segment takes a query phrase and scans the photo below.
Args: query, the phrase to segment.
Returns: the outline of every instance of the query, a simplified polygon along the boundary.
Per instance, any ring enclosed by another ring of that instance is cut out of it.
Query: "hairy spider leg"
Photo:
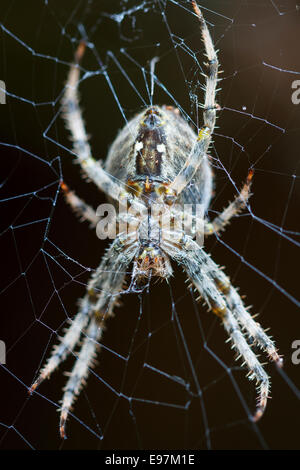
[[[255,341],[268,355],[271,360],[275,361],[278,366],[282,366],[282,359],[278,354],[273,341],[266,334],[260,325],[255,322],[247,310],[246,310],[240,297],[236,290],[232,287],[230,281],[208,255],[190,237],[183,235],[180,248],[171,241],[170,242],[165,238],[163,242],[163,246],[167,253],[181,265],[183,266],[188,276],[206,303],[213,313],[219,316],[227,333],[233,345],[249,370],[249,380],[256,379],[258,390],[258,402],[255,414],[251,417],[254,422],[261,418],[266,408],[270,387],[270,382],[268,376],[251,347],[246,340],[242,329],[244,329],[249,338]]]
[[[200,165],[204,156],[207,152],[211,141],[211,137],[214,130],[216,118],[216,112],[219,108],[215,101],[216,89],[218,78],[218,60],[209,31],[204,18],[200,10],[195,1],[192,1],[193,8],[199,20],[203,42],[205,47],[206,55],[208,59],[208,74],[206,75],[205,96],[203,116],[204,125],[199,131],[197,139],[185,164],[169,187],[169,192],[175,196],[179,195],[190,182]]]
[[[74,402],[77,397],[93,363],[93,359],[105,326],[106,319],[113,315],[114,307],[118,305],[118,300],[123,289],[123,285],[128,266],[134,257],[138,248],[134,237],[120,235],[114,240],[103,258],[99,267],[93,275],[88,285],[86,296],[82,299],[79,311],[70,326],[67,332],[61,339],[60,344],[56,346],[47,362],[40,372],[38,378],[30,387],[29,393],[33,392],[41,383],[44,379],[49,378],[52,373],[67,357],[71,353],[75,356],[76,361],[65,388],[60,411],[60,431],[61,437],[65,438],[65,425],[68,414]],[[73,352],[79,342],[80,336],[85,336],[78,355]]]
[[[85,43],[81,42],[75,54],[75,61],[72,65],[69,72],[62,101],[63,116],[67,127],[71,133],[73,144],[73,151],[76,157],[76,160],[80,165],[85,175],[93,181],[102,191],[115,200],[119,200],[124,192],[124,187],[119,181],[115,181],[108,173],[103,170],[100,162],[95,160],[92,156],[90,147],[81,111],[79,105],[78,88],[80,73],[79,63],[85,51]]]
[[[71,207],[75,214],[80,217],[80,221],[86,221],[90,222],[90,225],[93,229],[99,221],[99,217],[97,215],[95,210],[83,200],[77,196],[75,192],[70,189],[66,184],[67,183],[62,182],[60,186],[62,190],[66,201]]]

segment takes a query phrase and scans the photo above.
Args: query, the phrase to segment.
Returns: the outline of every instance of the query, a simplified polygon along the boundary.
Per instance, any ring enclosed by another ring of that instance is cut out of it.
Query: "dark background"
[[[78,298],[82,297],[91,270],[97,267],[107,243],[100,241],[86,223],[80,224],[66,205],[58,189],[60,176],[94,207],[106,200],[93,185],[82,181],[78,167],[72,163],[68,134],[59,115],[59,100],[74,51],[85,29],[90,46],[82,63],[83,69],[97,73],[84,77],[81,87],[81,102],[95,158],[104,158],[124,119],[102,72],[107,72],[123,111],[128,119],[149,103],[141,67],[149,71],[149,60],[158,55],[157,76],[171,94],[193,127],[199,123],[192,97],[196,94],[202,100],[200,69],[203,59],[198,23],[187,1],[124,2],[114,1],[3,1],[1,5],[1,42],[0,79],[4,80],[8,91],[7,104],[0,106],[1,198],[1,336],[7,346],[7,364],[0,369],[0,446],[4,449],[48,449],[205,448],[226,449],[299,449],[299,403],[296,396],[300,369],[291,363],[292,341],[300,339],[299,300],[299,107],[291,103],[291,84],[300,74],[299,52],[300,18],[295,2],[205,1],[201,4],[217,47],[223,75],[218,101],[222,107],[211,152],[216,184],[211,216],[223,208],[241,186],[251,166],[255,169],[251,210],[234,220],[219,240],[214,238],[205,242],[206,249],[226,271],[252,308],[252,313],[260,312],[260,323],[268,327],[285,359],[285,366],[282,375],[271,365],[266,366],[272,381],[272,396],[265,415],[257,427],[250,424],[246,414],[255,408],[255,386],[248,381],[228,345],[221,325],[186,289],[183,274],[177,269],[170,285],[154,285],[143,295],[127,295],[105,333],[99,363],[77,402],[67,427],[69,439],[63,443],[59,439],[57,409],[65,379],[63,372],[73,367],[71,358],[29,399],[27,390],[66,325],[66,319],[76,313]],[[156,85],[155,103],[175,105],[172,98]],[[131,10],[123,19],[111,15]],[[123,73],[131,77],[133,89]]]

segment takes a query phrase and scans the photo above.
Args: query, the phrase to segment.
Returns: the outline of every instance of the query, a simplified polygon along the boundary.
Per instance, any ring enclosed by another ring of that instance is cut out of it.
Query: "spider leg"
[[[117,201],[125,190],[118,181],[115,182],[109,174],[102,169],[100,162],[95,160],[91,154],[91,150],[85,128],[79,104],[78,92],[79,76],[80,76],[79,63],[85,51],[85,43],[81,42],[76,52],[75,61],[71,67],[69,73],[62,102],[63,108],[63,115],[67,128],[70,130],[73,142],[73,151],[83,171],[101,190]]]
[[[185,232],[194,237],[197,235],[206,235],[206,236],[218,233],[225,229],[226,225],[229,224],[232,218],[245,208],[248,200],[251,195],[250,191],[253,174],[253,170],[250,170],[248,175],[247,180],[239,194],[236,197],[223,211],[223,212],[210,222],[198,215],[198,216],[184,211],[176,206],[170,206],[169,210],[172,217],[177,218],[177,220],[183,220]]]
[[[273,341],[265,332],[259,323],[254,320],[245,307],[240,296],[235,288],[231,285],[230,280],[203,249],[199,249],[198,258],[202,266],[205,266],[205,271],[214,283],[216,287],[223,296],[226,303],[227,307],[232,313],[240,325],[254,342],[269,356],[270,360],[274,361],[278,366],[282,366],[282,359],[279,355]]]
[[[61,185],[65,198],[66,202],[70,205],[73,211],[79,216],[81,221],[89,221],[91,227],[95,227],[99,221],[99,217],[96,214],[95,210],[76,195],[76,193],[69,188],[63,181]]]
[[[63,389],[64,393],[62,401],[62,405],[60,411],[60,434],[63,439],[66,439],[65,429],[66,421],[70,410],[74,401],[79,394],[89,373],[89,369],[93,364],[95,357],[96,350],[101,346],[98,343],[102,336],[103,328],[94,317],[90,321],[79,353],[76,359],[76,361],[66,385]]]
[[[266,407],[270,386],[269,378],[251,347],[247,342],[241,328],[247,328],[247,332],[256,339],[259,345],[268,352],[269,356],[278,363],[280,363],[280,359],[277,353],[273,342],[265,333],[259,325],[255,323],[244,307],[242,301],[234,288],[232,288],[228,279],[225,275],[219,273],[219,268],[203,250],[189,237],[182,237],[182,249],[164,238],[163,247],[167,253],[183,266],[189,277],[212,312],[221,318],[223,325],[229,336],[233,344],[233,346],[242,357],[249,370],[249,380],[256,379],[258,386],[258,403],[255,413],[252,418],[255,421],[261,418]]]
[[[233,346],[238,352],[243,359],[249,370],[249,379],[251,380],[256,379],[258,387],[258,400],[257,407],[253,416],[252,415],[252,420],[256,422],[262,417],[266,407],[270,389],[270,383],[269,378],[254,352],[252,350],[239,327],[237,320],[227,308],[226,313],[222,318],[223,325],[229,336],[232,342]]]
[[[225,229],[226,225],[229,223],[232,218],[245,208],[251,194],[250,191],[253,174],[253,170],[250,170],[248,174],[247,180],[239,194],[236,197],[223,211],[222,213],[212,220],[212,222],[204,222],[204,234],[209,235],[217,233]]]
[[[229,278],[224,274],[204,251],[203,251],[209,271],[208,273],[214,282],[219,291],[224,295],[228,307],[232,312],[237,321],[247,334],[251,340],[255,342],[262,350],[266,352],[270,359],[276,363],[280,368],[284,362],[278,353],[274,343],[270,337],[265,332],[259,323],[254,320],[245,307],[240,296],[237,291],[231,284]]]
[[[118,296],[122,288],[122,284],[126,274],[126,268],[133,257],[136,249],[128,237],[123,237],[119,236],[114,241],[109,248],[103,258],[99,267],[93,275],[88,284],[86,296],[81,300],[79,312],[61,340],[60,344],[54,347],[52,354],[45,365],[41,370],[37,379],[30,387],[29,393],[31,393],[47,378],[49,378],[52,373],[66,358],[69,354],[73,352],[92,315],[94,315],[99,321],[104,320],[105,317],[112,314],[113,307],[117,302]],[[123,246],[124,252],[119,253]]]
[[[65,429],[66,421],[70,410],[87,378],[94,359],[96,350],[100,348],[99,341],[105,328],[106,320],[113,315],[113,310],[116,305],[122,289],[128,266],[136,252],[136,246],[129,243],[127,248],[119,254],[117,252],[113,253],[109,249],[106,258],[106,265],[102,262],[99,268],[94,275],[88,290],[90,296],[94,298],[93,313],[86,331],[84,340],[72,370],[64,390],[60,412],[60,433],[62,438],[66,438]]]
[[[207,26],[204,18],[200,10],[195,1],[192,1],[193,8],[199,20],[203,42],[205,47],[206,55],[208,59],[208,72],[206,76],[205,95],[203,118],[204,124],[198,134],[197,140],[185,164],[169,187],[170,193],[174,192],[177,196],[189,183],[202,162],[203,158],[207,152],[211,139],[212,134],[214,130],[216,118],[216,112],[219,107],[215,102],[216,88],[218,80],[218,58]]]
[[[93,275],[93,277],[88,287],[88,295],[92,298],[94,303],[93,308],[94,314],[99,322],[105,321],[107,317],[113,315],[113,309],[117,302],[119,295],[122,290],[123,283],[127,273],[129,265],[138,251],[138,244],[136,240],[136,233],[130,235],[119,235],[114,241],[108,250],[99,267]]]
[[[73,350],[78,342],[81,334],[88,322],[91,305],[89,302],[88,298],[85,297],[81,302],[79,311],[70,325],[65,334],[61,339],[60,344],[55,346],[51,355],[47,362],[41,370],[38,377],[28,390],[30,394],[47,378],[49,378],[54,370],[60,365]]]
[[[230,223],[231,219],[242,210],[245,208],[248,200],[251,195],[250,191],[253,174],[253,170],[250,170],[245,184],[240,192],[232,202],[224,209],[222,213],[210,222],[207,219],[203,218],[203,214],[194,214],[183,209],[175,205],[166,208],[168,209],[170,216],[179,222],[184,225],[185,233],[190,235],[194,238],[195,236],[204,235],[206,236],[218,233],[225,229],[226,225]],[[203,241],[202,239],[200,245]]]

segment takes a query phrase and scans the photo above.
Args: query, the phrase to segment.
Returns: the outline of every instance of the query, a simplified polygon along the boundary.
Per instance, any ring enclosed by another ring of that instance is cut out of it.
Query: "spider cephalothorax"
[[[113,313],[124,285],[125,276],[131,265],[131,281],[136,282],[156,276],[166,279],[172,274],[171,259],[182,266],[191,283],[213,313],[218,315],[236,350],[248,369],[250,379],[255,379],[258,385],[258,404],[252,419],[258,420],[265,410],[270,386],[268,376],[252,348],[254,342],[278,365],[283,364],[274,343],[248,312],[240,296],[225,274],[203,249],[203,244],[196,241],[198,235],[209,235],[221,231],[235,214],[245,207],[250,194],[251,170],[241,191],[222,213],[210,222],[206,217],[212,194],[212,173],[207,153],[214,129],[218,106],[215,101],[216,87],[218,79],[218,59],[206,23],[195,1],[191,2],[199,22],[208,62],[208,69],[206,77],[203,125],[196,135],[177,109],[170,106],[151,106],[130,120],[120,132],[110,148],[104,167],[93,159],[80,109],[77,91],[79,80],[79,63],[85,48],[84,42],[80,44],[76,53],[75,61],[70,70],[63,100],[63,109],[65,122],[72,135],[74,154],[83,171],[108,197],[116,206],[121,203],[127,205],[129,210],[118,214],[116,218],[117,229],[116,236],[88,284],[86,295],[81,301],[78,313],[31,388],[30,393],[46,378],[51,374],[79,343],[81,336],[83,340],[64,390],[60,420],[60,434],[64,437],[67,416],[93,363],[93,359],[107,320]],[[62,182],[62,188],[68,202],[81,217],[95,226],[100,220],[94,210],[80,199]],[[196,212],[185,214],[185,205],[202,206],[202,217]]]

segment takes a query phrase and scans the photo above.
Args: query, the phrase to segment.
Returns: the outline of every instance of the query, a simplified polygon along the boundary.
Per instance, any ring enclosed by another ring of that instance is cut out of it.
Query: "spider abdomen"
[[[186,121],[181,117],[178,110],[170,106],[152,106],[137,115],[129,121],[119,133],[110,147],[105,165],[105,169],[109,174],[127,184],[136,186],[137,194],[139,184],[143,185],[147,181],[158,183],[168,183],[175,178],[186,161],[196,140],[197,136]],[[209,205],[212,191],[212,173],[206,155],[196,173],[192,183],[185,188],[180,196],[180,203],[193,204],[197,203],[203,204],[205,212]]]

